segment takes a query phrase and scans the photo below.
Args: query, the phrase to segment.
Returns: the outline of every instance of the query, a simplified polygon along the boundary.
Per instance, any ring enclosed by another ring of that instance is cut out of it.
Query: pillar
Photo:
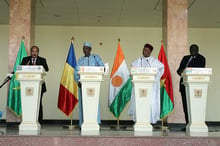
[[[20,45],[22,37],[23,35],[25,38],[24,43],[28,53],[29,51],[30,46],[33,42],[34,38],[34,10],[35,0],[10,0],[9,20],[9,51],[8,72],[12,72],[14,67],[14,65],[17,55]],[[7,110],[6,121],[9,122],[17,122],[21,120],[15,116],[10,110]]]
[[[163,23],[162,25],[164,45],[166,49],[166,52],[169,65],[172,78],[173,85],[174,99],[174,109],[173,113],[169,116],[168,121],[170,123],[184,123],[185,121],[183,110],[182,101],[181,96],[179,92],[179,81],[180,77],[177,75],[176,71],[183,56],[187,54],[188,54],[188,8],[187,10],[188,4],[188,0],[164,0],[163,3]]]

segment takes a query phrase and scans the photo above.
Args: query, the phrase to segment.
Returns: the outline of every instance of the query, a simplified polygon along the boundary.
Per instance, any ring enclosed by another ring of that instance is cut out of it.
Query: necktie
[[[188,66],[191,61],[193,57],[194,56],[191,56],[188,61],[185,67],[189,67]]]
[[[36,58],[32,58],[32,64],[35,65],[36,63]]]

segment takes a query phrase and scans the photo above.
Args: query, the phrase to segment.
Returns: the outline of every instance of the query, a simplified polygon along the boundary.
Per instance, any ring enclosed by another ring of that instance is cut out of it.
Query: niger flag
[[[131,78],[129,76],[129,72],[127,67],[122,49],[120,45],[120,43],[118,43],[117,53],[116,54],[112,70],[110,78],[109,97],[109,104],[110,110],[113,114],[115,117],[119,118],[120,115],[126,105],[130,99],[131,98],[132,86]]]
[[[58,108],[62,111],[68,116],[70,115],[73,110],[75,106],[78,102],[78,88],[77,83],[74,79],[74,71],[76,67],[77,64],[75,55],[73,43],[71,42],[70,48],[64,68],[62,76],[60,83],[59,93],[58,102]]]
[[[170,72],[169,67],[165,53],[163,45],[162,45],[160,50],[158,58],[164,65],[164,73],[162,77],[161,78],[161,87],[160,91],[161,107],[160,118],[162,119],[167,116],[171,113],[174,107],[174,103],[173,92],[172,80]]]

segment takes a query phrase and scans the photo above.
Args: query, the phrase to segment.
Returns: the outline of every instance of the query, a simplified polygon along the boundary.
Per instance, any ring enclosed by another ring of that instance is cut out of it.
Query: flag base
[[[63,125],[63,128],[71,130],[76,129],[80,129],[79,125]]]
[[[111,124],[110,129],[115,130],[119,130],[117,131],[123,130],[127,130],[127,126],[123,125],[112,125]]]

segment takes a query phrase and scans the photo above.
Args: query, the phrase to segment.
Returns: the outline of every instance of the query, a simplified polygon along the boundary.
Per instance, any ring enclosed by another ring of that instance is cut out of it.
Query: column
[[[34,10],[35,0],[10,0],[9,29],[9,57],[8,72],[14,71],[13,70],[14,65],[17,55],[17,53],[19,49],[22,37],[23,36],[25,37],[25,41],[24,39],[26,50],[27,48],[27,52],[29,52],[30,45],[31,45],[34,39],[34,18]],[[21,120],[15,116],[10,110],[7,110],[7,113],[6,118],[7,122],[17,122]]]
[[[187,11],[188,4],[188,0],[164,0],[163,3],[163,36],[164,44],[166,51],[169,65],[172,77],[173,85],[173,87],[175,106],[173,113],[169,116],[168,121],[168,122],[173,123],[182,123],[185,121],[183,111],[181,96],[179,92],[179,79],[180,79],[176,72],[176,71],[183,56],[183,55],[188,54],[188,9]]]

